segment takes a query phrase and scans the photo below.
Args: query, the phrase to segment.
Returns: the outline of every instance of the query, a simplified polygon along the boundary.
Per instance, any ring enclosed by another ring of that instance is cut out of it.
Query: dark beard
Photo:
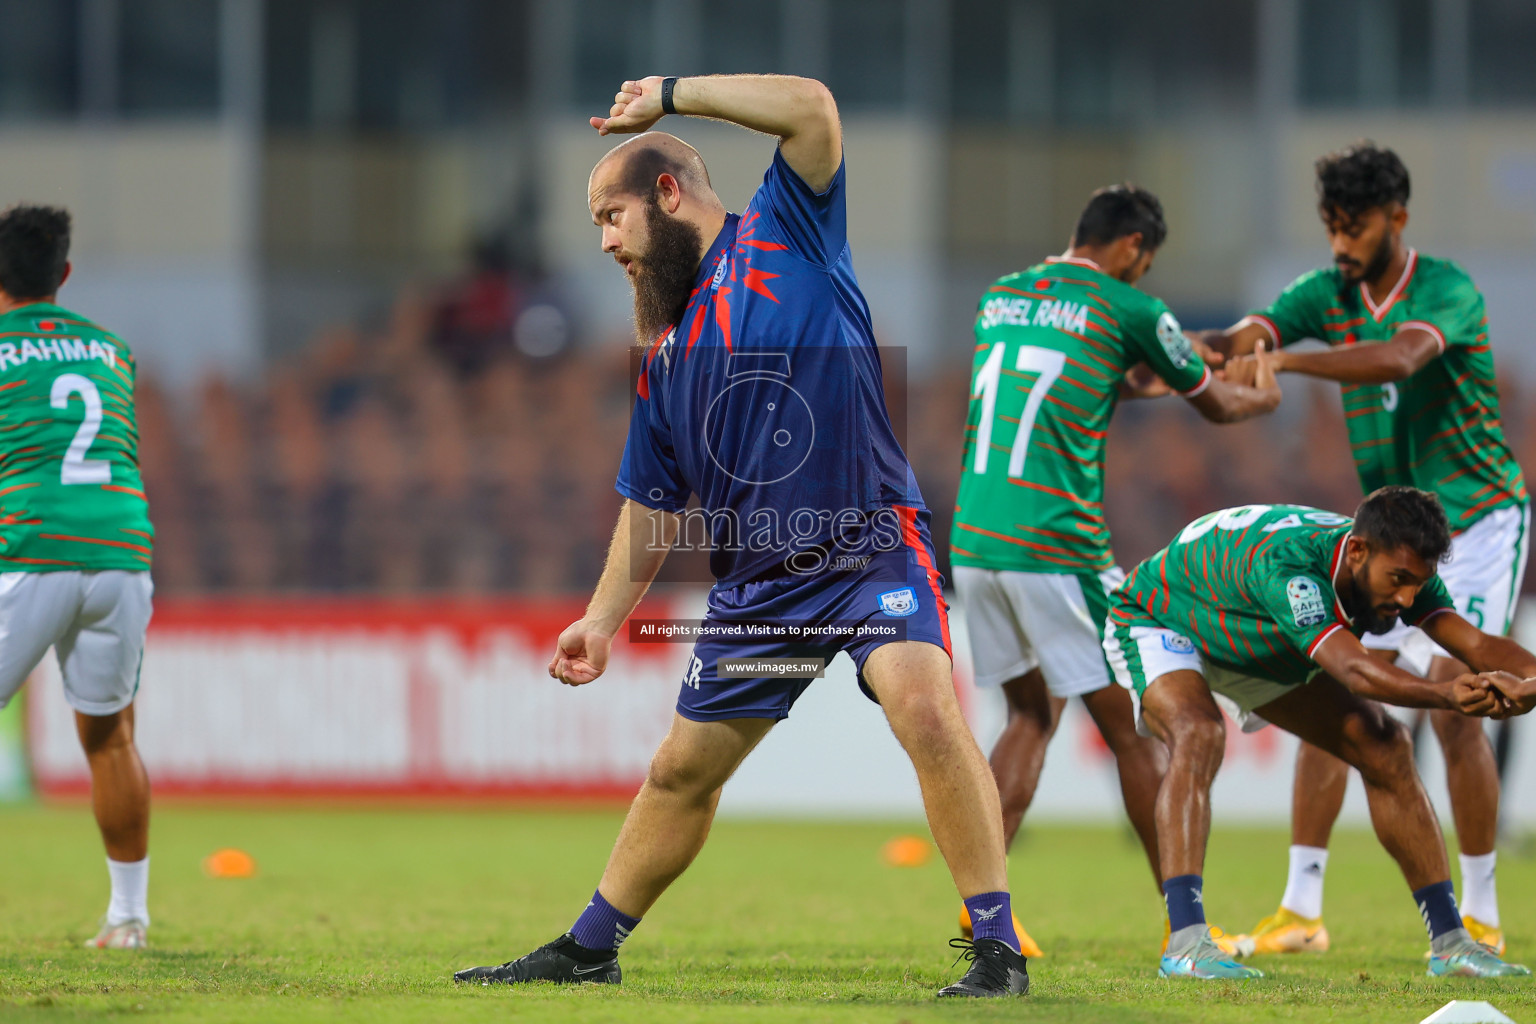
[[[1361,597],[1365,590],[1363,584],[1355,577],[1351,576],[1351,586],[1347,592],[1338,594],[1340,603],[1353,623],[1372,635],[1382,635],[1391,630],[1400,620],[1400,616],[1386,618],[1380,615],[1373,606],[1367,605]]]
[[[1385,272],[1391,261],[1393,253],[1391,236],[1384,237],[1381,244],[1367,265],[1359,272],[1358,276],[1351,277],[1346,270],[1344,275],[1346,285],[1352,285],[1364,282],[1374,282]]]
[[[649,238],[645,254],[634,259],[635,271],[633,278],[635,326],[638,344],[649,345],[664,331],[678,322],[686,308],[697,275],[702,247],[701,234],[695,226],[679,218],[667,216],[660,211],[659,204],[653,199],[646,203],[646,219]]]

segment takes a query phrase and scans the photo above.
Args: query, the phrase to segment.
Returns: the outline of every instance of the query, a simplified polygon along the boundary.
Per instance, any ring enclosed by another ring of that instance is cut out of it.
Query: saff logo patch
[[[1183,655],[1193,654],[1195,650],[1193,642],[1189,638],[1173,633],[1163,632],[1161,636],[1161,642],[1167,652]]]
[[[1303,576],[1291,577],[1286,584],[1286,593],[1296,627],[1308,627],[1322,623],[1327,617],[1327,609],[1321,586],[1311,578]]]
[[[881,609],[885,614],[896,617],[906,617],[915,613],[918,608],[918,604],[915,592],[910,586],[900,589],[880,594],[878,599]]]
[[[1156,333],[1160,343],[1171,362],[1177,368],[1181,369],[1188,365],[1194,357],[1194,351],[1188,339],[1184,334],[1180,324],[1171,312],[1163,311],[1156,324]]]

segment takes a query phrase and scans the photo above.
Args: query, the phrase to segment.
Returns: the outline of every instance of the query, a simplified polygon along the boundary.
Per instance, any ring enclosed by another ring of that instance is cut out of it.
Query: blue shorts
[[[936,569],[928,526],[929,512],[896,506],[903,525],[903,548],[873,557],[863,569],[765,580],[728,587],[715,586],[709,596],[705,625],[734,635],[701,639],[695,646],[675,710],[684,717],[696,721],[754,718],[783,719],[815,677],[720,678],[717,669],[720,658],[821,658],[828,663],[840,651],[846,651],[854,661],[864,693],[875,699],[863,678],[863,666],[872,652],[885,643],[908,640],[932,643],[951,655],[947,607],[942,595],[942,577]],[[761,639],[743,634],[753,623],[771,627],[774,635]],[[784,635],[791,626],[812,639],[794,641]]]

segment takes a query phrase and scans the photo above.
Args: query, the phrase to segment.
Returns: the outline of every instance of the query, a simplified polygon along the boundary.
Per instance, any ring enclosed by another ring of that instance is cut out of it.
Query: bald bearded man
[[[617,949],[703,846],[725,781],[839,651],[852,657],[863,692],[877,701],[916,770],[932,832],[975,923],[974,942],[954,940],[971,966],[942,996],[1024,995],[1029,979],[1013,926],[998,795],[991,773],[961,713],[952,682],[947,618],[922,499],[885,409],[880,358],[848,248],[841,130],[833,97],[819,82],[777,75],[626,81],[606,118],[590,119],[600,134],[644,132],[599,160],[589,182],[590,214],[633,288],[636,332],[644,353],[617,489],[627,499],[587,614],[561,634],[549,673],[568,685],[586,685],[605,671],[612,640],[653,580],[688,515],[705,517],[715,578],[704,626],[681,687],[673,723],[630,810],[596,891],[568,933],[515,961],[458,972],[459,982],[620,982]],[[699,154],[677,137],[647,130],[668,112],[723,120],[778,137],[779,145],[761,186],[741,215],[726,213]]]

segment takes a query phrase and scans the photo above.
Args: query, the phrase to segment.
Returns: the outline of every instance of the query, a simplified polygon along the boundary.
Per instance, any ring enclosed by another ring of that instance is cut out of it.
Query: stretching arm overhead
[[[677,114],[721,120],[778,137],[785,162],[816,192],[827,189],[842,162],[842,139],[837,107],[828,88],[814,79],[775,75],[725,75],[677,78],[672,89],[672,105]],[[607,117],[592,117],[588,121],[601,134],[646,132],[666,113],[662,106],[663,76],[623,82]]]

